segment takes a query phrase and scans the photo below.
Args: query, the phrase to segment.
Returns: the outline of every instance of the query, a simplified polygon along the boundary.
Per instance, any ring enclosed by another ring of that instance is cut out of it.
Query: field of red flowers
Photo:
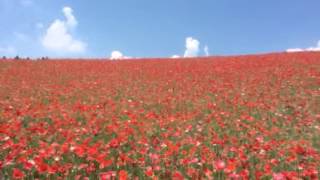
[[[45,61],[0,60],[0,179],[125,179],[272,179],[276,180],[293,179],[318,179],[320,168],[320,53],[266,54],[265,55],[171,60],[165,59],[114,61],[49,60]]]

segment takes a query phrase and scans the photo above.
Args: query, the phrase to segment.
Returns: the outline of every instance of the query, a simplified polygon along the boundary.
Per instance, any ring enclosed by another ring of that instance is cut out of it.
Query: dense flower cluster
[[[14,61],[6,60],[0,61],[0,179],[19,179],[23,178],[52,179],[177,179],[272,179],[276,180],[295,179],[319,179],[320,161],[320,53],[293,53],[252,56],[206,58],[202,59],[166,60],[161,59],[125,61]]]

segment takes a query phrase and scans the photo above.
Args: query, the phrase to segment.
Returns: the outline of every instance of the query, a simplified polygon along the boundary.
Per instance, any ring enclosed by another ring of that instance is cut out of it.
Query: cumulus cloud
[[[186,49],[184,55],[184,57],[194,57],[198,56],[199,52],[199,50],[200,42],[198,40],[191,37],[187,37],[186,40],[185,45]]]
[[[67,20],[64,20],[56,19],[48,28],[43,38],[42,39],[42,44],[46,49],[60,53],[81,53],[85,51],[87,46],[87,44],[86,43],[81,41],[74,38],[71,31],[72,29],[76,28],[76,27],[78,23],[74,15],[73,14],[73,10],[69,7],[63,7],[62,11],[66,19]]]
[[[205,55],[208,56],[210,55],[209,51],[209,47],[206,45],[204,48]]]
[[[200,50],[200,41],[192,37],[187,37],[185,40],[185,49],[186,47],[184,54],[182,56],[178,55],[173,55],[169,58],[182,58],[195,57],[199,56]],[[209,56],[209,47],[206,45],[203,50],[206,56]]]
[[[0,55],[12,55],[16,53],[16,49],[12,46],[8,46],[2,47],[0,45]]]
[[[285,51],[290,53],[291,52],[296,52],[311,51],[320,51],[320,40],[319,40],[316,46],[307,48],[306,49],[298,48],[294,48],[288,49]]]
[[[67,21],[66,22],[67,25],[72,28],[76,26],[77,26],[78,23],[76,19],[73,14],[73,10],[69,7],[64,7],[63,10],[62,10],[65,16]]]
[[[126,56],[124,56],[122,52],[115,50],[116,51],[112,51],[110,57],[111,60],[118,60],[125,59],[129,59],[132,57]]]

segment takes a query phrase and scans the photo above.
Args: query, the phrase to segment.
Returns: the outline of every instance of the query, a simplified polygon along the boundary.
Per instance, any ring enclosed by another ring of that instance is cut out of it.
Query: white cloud
[[[184,57],[194,57],[198,56],[199,52],[199,50],[200,42],[198,40],[191,37],[187,37],[186,39],[186,43],[185,45],[186,49],[184,55]]]
[[[69,7],[64,7],[63,10],[62,10],[66,18],[66,21],[61,20],[57,19],[50,25],[46,31],[46,33],[42,39],[42,44],[46,49],[60,53],[81,53],[85,51],[86,50],[87,44],[81,41],[74,38],[70,30],[76,27],[78,23],[75,17],[74,17],[72,9]]]
[[[111,54],[110,59],[113,60],[130,59],[132,58],[128,56],[124,56],[122,52],[115,50],[116,51],[112,51]]]
[[[208,56],[210,55],[209,51],[209,47],[206,45],[204,48],[205,55]]]
[[[66,23],[68,26],[73,28],[73,27],[77,26],[78,23],[76,19],[73,14],[73,10],[69,7],[64,7],[63,10],[63,12],[67,20]]]
[[[115,60],[122,59],[123,58],[123,54],[119,51],[112,51],[111,54],[110,59]]]
[[[311,48],[307,48],[306,51],[320,51],[320,47],[309,47]]]
[[[287,49],[286,52],[300,52],[305,51],[303,49],[299,48],[290,48],[292,49]]]
[[[294,48],[288,49],[285,51],[289,53],[292,52],[296,52],[311,51],[320,51],[320,40],[319,40],[316,46],[307,48],[306,49],[298,48]]]
[[[16,49],[12,46],[8,46],[2,47],[0,45],[0,55],[12,55],[16,53]]]
[[[176,58],[180,58],[180,56],[178,55],[175,55],[171,56],[171,58],[176,59]]]

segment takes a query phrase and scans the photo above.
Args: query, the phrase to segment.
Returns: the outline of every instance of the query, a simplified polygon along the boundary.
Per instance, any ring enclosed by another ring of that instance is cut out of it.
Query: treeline
[[[47,60],[50,58],[46,56],[44,57],[32,58],[28,57],[24,57],[16,56],[12,58],[6,57],[7,56],[2,56],[2,58],[0,59],[4,60],[8,60],[6,59],[11,60]]]

